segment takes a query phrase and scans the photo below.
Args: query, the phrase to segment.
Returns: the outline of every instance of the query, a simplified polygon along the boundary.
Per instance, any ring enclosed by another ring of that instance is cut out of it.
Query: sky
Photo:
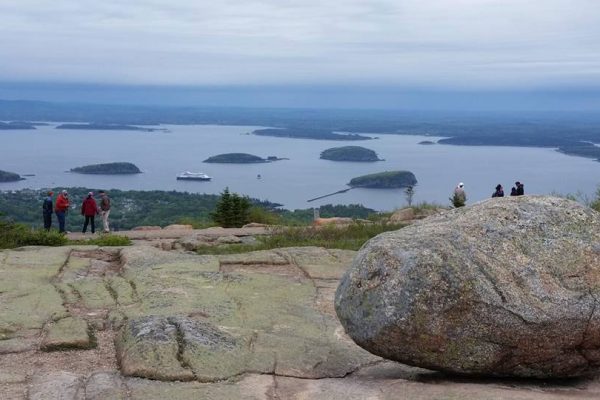
[[[571,95],[600,91],[600,0],[294,0],[127,0],[21,0],[0,2],[0,97],[17,97],[21,86],[28,97],[37,95],[24,89],[39,84],[48,98],[48,86],[63,94],[76,87],[104,88],[106,94],[111,88],[162,88],[173,93],[189,88],[235,94],[236,89],[260,93],[292,87],[318,98],[325,88],[335,88],[337,101],[343,103],[345,88],[355,92],[410,94],[433,97],[438,93],[509,92],[530,93],[567,92]]]

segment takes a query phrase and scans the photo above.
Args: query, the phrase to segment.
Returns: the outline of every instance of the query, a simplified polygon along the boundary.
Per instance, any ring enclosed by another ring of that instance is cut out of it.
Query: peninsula
[[[251,132],[255,135],[262,136],[267,136],[287,138],[312,139],[319,140],[355,141],[358,140],[369,140],[373,139],[372,137],[351,133],[348,134],[336,133],[330,130],[322,129],[300,128],[289,128],[285,129],[273,128],[268,128],[266,129],[261,129]]]
[[[135,165],[131,163],[125,162],[115,162],[111,163],[96,164],[73,168],[69,171],[84,174],[102,174],[111,175],[132,174],[136,174],[141,173],[140,169]]]
[[[401,188],[417,185],[417,180],[414,174],[409,171],[387,171],[385,172],[377,173],[365,175],[354,178],[347,184],[352,187],[373,188],[381,188],[385,189],[392,188]]]
[[[0,170],[0,182],[13,182],[21,180],[25,180],[20,175],[15,173],[6,171]]]
[[[367,162],[384,161],[379,158],[376,152],[370,149],[358,146],[342,146],[344,147],[329,148],[320,153],[320,158],[333,161],[342,161]]]

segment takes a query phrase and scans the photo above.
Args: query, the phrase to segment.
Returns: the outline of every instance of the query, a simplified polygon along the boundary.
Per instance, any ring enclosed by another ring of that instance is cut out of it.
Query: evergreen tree
[[[249,211],[251,204],[248,198],[240,196],[235,193],[230,193],[228,188],[225,188],[211,216],[214,222],[220,226],[225,228],[236,227],[240,227],[247,223],[249,218]]]

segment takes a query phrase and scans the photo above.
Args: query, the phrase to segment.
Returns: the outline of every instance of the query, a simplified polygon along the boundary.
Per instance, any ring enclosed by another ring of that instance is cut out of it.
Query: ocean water
[[[287,209],[306,208],[330,203],[337,204],[359,203],[378,210],[390,210],[407,205],[402,189],[357,189],[309,203],[308,199],[344,189],[351,178],[365,174],[393,170],[410,170],[418,179],[413,202],[427,201],[448,204],[448,199],[458,182],[464,182],[469,203],[490,197],[497,183],[503,184],[507,195],[516,180],[524,182],[527,194],[576,193],[592,196],[600,182],[600,163],[588,159],[564,155],[551,149],[535,148],[482,146],[419,145],[419,141],[439,139],[434,137],[371,134],[376,140],[349,142],[263,137],[247,134],[260,127],[197,125],[189,126],[165,125],[169,132],[57,130],[53,124],[33,130],[0,131],[0,169],[25,174],[36,174],[23,181],[11,183],[0,183],[0,190],[79,186],[100,189],[170,190],[217,194],[227,187],[232,191],[253,197],[280,203]],[[375,150],[385,161],[370,163],[336,162],[318,159],[320,152],[328,148],[346,145],[359,145]],[[116,161],[133,162],[142,170],[142,174],[121,176],[109,175],[83,175],[66,172],[74,167]],[[213,155],[232,152],[245,152],[263,157],[276,156],[290,159],[264,164],[206,164],[201,161]],[[176,175],[184,171],[204,172],[213,177],[211,182],[176,181]]]

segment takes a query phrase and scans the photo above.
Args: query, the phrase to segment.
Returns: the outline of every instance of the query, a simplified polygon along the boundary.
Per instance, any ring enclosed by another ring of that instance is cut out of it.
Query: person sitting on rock
[[[492,198],[497,197],[504,197],[504,193],[503,188],[501,184],[498,184],[495,189],[495,190],[492,195]]]

